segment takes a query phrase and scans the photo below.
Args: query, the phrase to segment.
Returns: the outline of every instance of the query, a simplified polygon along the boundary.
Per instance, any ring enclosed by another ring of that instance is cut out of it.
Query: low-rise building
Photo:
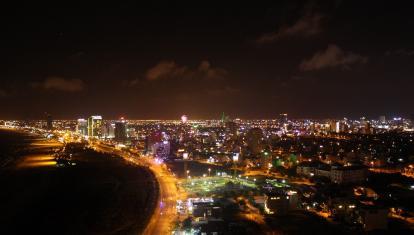
[[[350,183],[359,183],[365,181],[367,177],[367,168],[363,166],[349,166],[345,167],[333,167],[331,170],[330,178],[333,183],[343,184]]]
[[[309,177],[317,176],[324,177],[330,177],[331,170],[331,166],[327,164],[325,164],[321,162],[302,162],[297,166],[296,171],[298,175],[303,175]]]
[[[265,194],[264,207],[264,209],[266,214],[275,215],[284,215],[288,213],[289,211],[296,210],[299,208],[299,199],[296,191],[290,190],[277,190],[279,191],[272,192]]]

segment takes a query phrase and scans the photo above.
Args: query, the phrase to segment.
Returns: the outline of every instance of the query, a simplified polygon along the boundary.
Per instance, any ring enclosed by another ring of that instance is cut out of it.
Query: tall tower
[[[48,130],[52,130],[53,128],[53,121],[52,116],[48,113],[45,112],[45,117],[46,121],[43,127]]]
[[[121,142],[125,141],[127,138],[127,125],[126,121],[122,118],[120,120],[115,123],[115,140]]]
[[[84,136],[88,135],[88,125],[87,120],[83,119],[78,119],[77,122],[76,130],[77,132],[78,133]]]
[[[92,116],[88,118],[88,136],[91,137],[100,137],[101,135],[102,120],[102,116]]]

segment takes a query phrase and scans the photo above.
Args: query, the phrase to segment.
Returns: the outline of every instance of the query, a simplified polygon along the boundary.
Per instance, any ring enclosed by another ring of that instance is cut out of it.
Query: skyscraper
[[[101,129],[102,133],[101,131],[102,138],[114,138],[115,132],[115,124],[110,122],[111,121],[105,121],[107,122],[103,122]]]
[[[103,116],[92,116],[88,118],[88,136],[91,137],[100,137],[101,135],[102,117]]]
[[[81,135],[85,136],[88,135],[88,125],[87,120],[83,119],[78,119],[77,121],[76,132],[80,134]]]
[[[127,125],[126,121],[122,118],[122,119],[116,122],[115,123],[115,140],[121,142],[126,140],[127,138]]]
[[[53,120],[51,115],[47,113],[46,114],[46,129],[51,130],[53,129]]]

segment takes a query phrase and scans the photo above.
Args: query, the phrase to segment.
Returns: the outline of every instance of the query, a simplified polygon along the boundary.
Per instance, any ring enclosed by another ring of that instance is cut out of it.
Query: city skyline
[[[283,112],[294,118],[358,118],[364,116],[375,119],[379,116],[412,118],[413,82],[413,36],[409,32],[414,23],[409,7],[403,3],[391,3],[383,1],[333,1],[329,3],[318,1],[281,1],[276,3],[254,4],[211,4],[207,6],[172,2],[137,5],[129,3],[93,6],[28,5],[8,8],[5,21],[4,52],[1,74],[3,82],[0,86],[0,104],[6,112],[2,112],[0,119],[44,119],[45,111],[57,119],[74,119],[99,114],[112,120],[123,116],[130,119],[177,119],[184,113],[191,119],[219,119],[223,111],[231,117],[245,119],[274,118]]]
[[[151,235],[252,234],[256,235],[279,234],[414,234],[414,76],[414,13],[410,1],[356,0],[198,1],[167,1],[60,2],[44,3],[40,2],[4,4],[0,24],[2,31],[0,74],[0,206],[0,234],[133,234]]]

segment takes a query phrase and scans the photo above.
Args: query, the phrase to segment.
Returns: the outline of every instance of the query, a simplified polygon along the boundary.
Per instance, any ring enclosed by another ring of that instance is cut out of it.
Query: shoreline
[[[0,229],[2,231],[14,228],[18,230],[28,226],[35,226],[34,231],[43,232],[51,232],[58,227],[67,227],[69,223],[74,225],[67,233],[73,232],[88,233],[111,233],[141,234],[147,227],[150,219],[156,208],[159,196],[159,184],[154,173],[148,168],[131,164],[120,156],[112,157],[107,154],[80,151],[74,155],[74,162],[78,163],[75,167],[58,168],[54,165],[33,167],[17,167],[20,163],[25,161],[31,153],[20,154],[5,168],[0,168],[1,183],[5,183],[5,189],[0,195],[2,212],[1,216],[5,226]],[[27,215],[39,213],[38,205],[44,210],[39,217],[49,214],[62,214],[49,219],[55,220],[49,229],[43,219],[34,217],[34,221],[24,219]],[[70,204],[60,209],[56,209],[53,205],[66,198]],[[6,131],[24,134],[37,135],[25,131],[0,128],[0,132]],[[41,152],[34,158],[42,160],[40,154],[47,155],[45,151],[46,146],[41,146],[37,151]],[[18,195],[23,188],[25,193]],[[42,143],[46,140],[37,140]],[[90,228],[87,224],[93,225]],[[103,223],[103,226],[96,226]],[[85,225],[83,220],[87,221]],[[26,206],[21,205],[23,202]]]

